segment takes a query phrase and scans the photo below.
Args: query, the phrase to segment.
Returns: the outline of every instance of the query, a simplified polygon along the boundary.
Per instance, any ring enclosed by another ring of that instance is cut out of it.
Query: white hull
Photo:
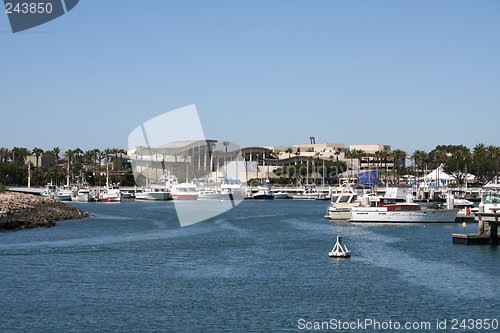
[[[345,209],[347,210],[330,210],[328,211],[328,215],[327,217],[332,220],[350,220],[352,216],[351,213],[350,209]]]
[[[119,202],[121,201],[121,197],[120,194],[103,194],[101,198],[101,201],[106,202]]]
[[[91,194],[89,193],[83,193],[79,194],[75,195],[77,196],[72,197],[72,201],[81,202],[87,202],[91,201]]]
[[[135,195],[135,199],[138,200],[147,200],[164,201],[169,199],[169,193],[165,192],[137,192]]]
[[[362,208],[354,208],[350,211],[352,215],[351,222],[361,222],[384,223],[454,223],[457,216],[458,209],[428,209],[413,211],[387,211],[382,208],[374,207],[364,207]]]
[[[274,199],[288,199],[289,197],[287,193],[280,192],[276,192],[275,194],[274,192]]]
[[[175,200],[197,200],[198,198],[198,194],[190,194],[176,193],[172,193],[172,199]]]
[[[297,200],[316,200],[317,197],[318,199],[318,194],[311,194],[309,195],[294,195],[293,194],[292,199]]]
[[[256,200],[270,200],[274,199],[274,195],[270,194],[261,193],[257,193],[253,195],[252,198]]]
[[[122,198],[122,194],[120,189],[117,187],[110,186],[108,185],[106,189],[102,192],[101,192],[99,196],[99,200],[105,202],[120,202]]]
[[[71,201],[72,199],[72,195],[70,194],[55,194],[54,197],[55,200],[62,201]]]

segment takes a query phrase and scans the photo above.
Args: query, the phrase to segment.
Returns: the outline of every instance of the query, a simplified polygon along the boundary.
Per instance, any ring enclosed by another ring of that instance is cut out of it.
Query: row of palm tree
[[[31,174],[32,184],[35,186],[40,186],[48,182],[52,182],[56,184],[63,184],[68,176],[71,183],[84,180],[92,185],[97,185],[104,184],[105,179],[103,163],[107,164],[112,171],[112,177],[116,180],[127,171],[127,166],[122,157],[126,153],[123,149],[115,148],[107,148],[103,150],[95,149],[84,151],[79,148],[66,150],[61,158],[61,149],[57,147],[47,150],[35,147],[30,150],[23,147],[14,147],[10,149],[4,147],[0,147],[0,183],[11,185],[19,185],[26,184],[29,171]],[[47,168],[41,171],[40,159],[47,156],[52,159],[54,163]],[[29,167],[26,167],[26,161],[29,156],[35,156],[34,164],[29,163]],[[132,173],[128,172],[130,178]]]
[[[374,153],[368,153],[359,149],[348,150],[336,149],[333,154],[329,153],[329,161],[333,162],[334,154],[338,165],[340,153],[344,151],[346,159],[350,159],[350,170],[354,169],[353,161],[357,160],[358,170],[363,163],[366,168],[382,170],[385,174],[385,181],[391,178],[395,182],[399,182],[400,177],[404,174],[420,176],[433,169],[443,165],[444,171],[455,177],[458,183],[463,182],[468,173],[476,175],[480,182],[484,183],[496,176],[500,168],[500,147],[491,145],[477,144],[472,150],[462,145],[441,145],[430,151],[416,150],[410,155],[399,149],[388,151],[378,151]],[[25,166],[27,156],[35,156],[35,163],[30,168],[34,185],[42,185],[46,182],[52,181],[58,184],[63,183],[68,176],[71,183],[83,176],[85,180],[93,185],[103,184],[103,162],[111,167],[114,175],[122,175],[126,172],[129,176],[129,181],[133,182],[130,168],[121,157],[126,153],[123,149],[115,148],[83,150],[79,148],[66,150],[61,158],[61,151],[58,146],[48,150],[35,147],[30,150],[23,147],[14,147],[10,149],[0,146],[0,183],[17,185],[26,183],[28,170]],[[53,166],[41,171],[40,157],[48,154],[53,156],[55,162]],[[301,154],[300,148],[289,148],[283,151],[276,150],[271,153],[277,157],[283,152],[288,154],[289,159],[293,153],[298,158]],[[307,159],[307,166],[312,165],[326,154],[319,152]],[[405,162],[408,157],[412,161],[411,166],[407,167]],[[227,150],[227,142],[223,145]]]

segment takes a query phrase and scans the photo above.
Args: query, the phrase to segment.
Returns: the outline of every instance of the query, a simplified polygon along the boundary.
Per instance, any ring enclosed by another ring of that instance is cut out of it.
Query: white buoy
[[[336,242],[334,246],[330,252],[327,254],[331,257],[343,258],[347,258],[350,257],[350,252],[347,248],[346,246],[341,244],[341,236],[337,236]]]

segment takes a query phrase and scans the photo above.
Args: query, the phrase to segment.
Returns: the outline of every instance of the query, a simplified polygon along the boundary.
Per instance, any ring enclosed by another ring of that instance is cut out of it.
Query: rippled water
[[[80,204],[94,215],[84,220],[61,222],[54,228],[0,233],[0,309],[2,313],[1,332],[255,332],[296,331],[301,317],[307,321],[373,319],[400,321],[428,321],[434,323],[437,319],[500,318],[500,250],[487,246],[465,246],[451,244],[451,233],[464,231],[460,225],[367,225],[331,222],[323,218],[328,202],[276,201],[246,201],[225,214],[199,224],[180,229],[172,202],[127,202],[119,204]],[[339,233],[353,254],[349,260],[331,259],[327,255]]]

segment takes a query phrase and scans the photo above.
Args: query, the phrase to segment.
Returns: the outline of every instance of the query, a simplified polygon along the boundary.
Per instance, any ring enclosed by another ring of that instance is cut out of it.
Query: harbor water
[[[413,331],[436,332],[439,321],[442,331],[465,331],[458,326],[452,330],[453,321],[487,319],[500,321],[500,249],[488,246],[467,246],[452,244],[451,233],[464,231],[462,224],[418,224],[398,225],[356,224],[329,221],[323,217],[329,203],[322,201],[270,200],[266,201],[246,201],[222,215],[188,227],[180,228],[172,202],[85,203],[77,206],[94,214],[85,220],[59,222],[56,227],[0,233],[0,308],[2,312],[0,332],[277,332],[304,331],[327,321],[332,332],[336,323],[373,320],[383,323],[429,322],[432,326]],[[327,257],[338,234],[351,252],[351,259],[336,259]],[[467,232],[476,231],[477,225],[471,224],[466,227]],[[353,326],[342,331],[362,331]],[[377,331],[367,326],[364,331]]]

